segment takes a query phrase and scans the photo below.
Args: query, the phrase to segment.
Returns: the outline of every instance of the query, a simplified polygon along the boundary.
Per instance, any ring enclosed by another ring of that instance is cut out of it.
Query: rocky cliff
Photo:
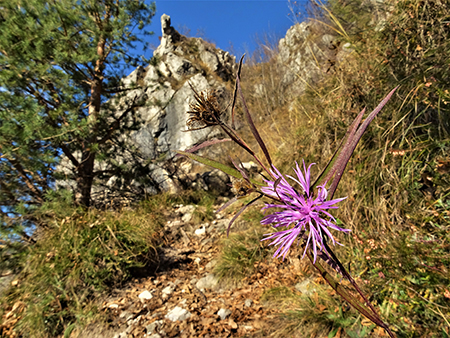
[[[161,18],[162,33],[161,44],[154,52],[152,63],[145,68],[139,67],[123,81],[124,85],[142,84],[141,88],[135,89],[136,93],[131,92],[127,95],[140,95],[143,90],[147,97],[147,104],[139,110],[138,114],[142,120],[142,128],[132,135],[132,140],[146,162],[151,162],[148,169],[161,190],[176,191],[179,185],[178,178],[183,174],[178,172],[183,169],[192,172],[191,164],[179,165],[175,168],[169,162],[174,156],[176,150],[185,150],[198,143],[217,135],[217,130],[211,129],[205,129],[194,132],[186,132],[186,123],[189,104],[193,102],[193,93],[189,83],[199,92],[214,88],[219,95],[219,99],[224,102],[230,98],[229,91],[234,74],[236,62],[235,57],[198,38],[188,38],[178,33],[171,25],[170,17],[164,14]]]
[[[223,193],[229,180],[224,173],[213,171],[180,158],[175,159],[175,151],[188,149],[194,145],[218,135],[218,130],[213,128],[204,129],[193,132],[185,132],[189,106],[194,100],[194,94],[190,84],[199,92],[214,88],[224,108],[231,96],[236,68],[236,57],[199,38],[189,38],[180,34],[171,25],[170,17],[164,14],[161,18],[162,35],[160,44],[156,50],[150,64],[145,67],[140,66],[121,81],[126,94],[111,101],[116,109],[115,114],[121,115],[131,100],[141,102],[136,109],[134,123],[138,126],[133,132],[122,136],[124,142],[133,148],[126,156],[120,155],[115,160],[120,166],[126,166],[131,173],[127,180],[112,177],[94,186],[93,198],[99,200],[110,200],[125,195],[132,198],[143,193],[152,194],[162,191],[176,192],[185,187],[195,185],[205,189],[217,188]],[[350,45],[340,45],[336,36],[326,32],[319,22],[307,21],[291,27],[284,38],[279,41],[279,52],[275,57],[282,72],[281,87],[291,99],[301,94],[308,86],[318,82],[341,60],[351,51]],[[64,172],[74,171],[69,162],[63,160],[59,168]],[[71,186],[70,181],[58,181],[57,187]],[[97,162],[97,168],[104,170],[109,168]]]
[[[162,34],[160,46],[156,49],[149,65],[145,67],[139,66],[130,75],[123,79],[121,84],[125,94],[111,100],[117,118],[130,106],[130,102],[139,103],[133,114],[133,123],[137,126],[134,131],[126,135],[121,135],[122,141],[131,149],[125,154],[116,155],[115,161],[131,173],[127,179],[112,177],[106,180],[99,180],[93,188],[92,196],[94,200],[106,200],[117,199],[126,200],[143,193],[152,194],[162,191],[176,192],[186,184],[200,185],[205,189],[212,185],[223,187],[228,182],[228,178],[217,172],[211,173],[197,167],[193,168],[193,164],[180,158],[174,164],[175,151],[187,149],[198,143],[218,135],[218,130],[210,129],[199,130],[195,132],[186,132],[186,121],[188,117],[189,104],[194,102],[194,94],[190,84],[199,92],[214,88],[221,103],[229,100],[236,66],[235,57],[198,38],[189,38],[178,33],[171,25],[170,17],[164,14],[161,18]],[[67,159],[63,159],[58,169],[68,177],[75,170]],[[59,180],[55,186],[73,189],[74,182],[69,180]],[[96,170],[106,170],[111,169],[108,164],[96,162]]]
[[[290,94],[301,95],[307,87],[316,84],[324,78],[326,74],[333,71],[335,66],[346,57],[347,54],[352,51],[350,44],[342,44],[336,33],[325,27],[323,23],[317,21],[310,20],[296,24],[287,31],[286,36],[279,40],[277,61],[283,70],[283,74],[282,85],[287,88]]]

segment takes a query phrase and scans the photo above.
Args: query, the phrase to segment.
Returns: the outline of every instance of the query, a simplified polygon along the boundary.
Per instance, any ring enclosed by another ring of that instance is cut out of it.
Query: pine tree
[[[118,175],[121,166],[103,166],[104,171],[94,167],[95,161],[115,162],[111,155],[124,145],[120,137],[125,129],[137,128],[136,123],[132,123],[136,109],[142,102],[138,98],[127,94],[120,81],[127,67],[136,66],[139,59],[128,53],[135,43],[143,42],[142,34],[152,34],[145,29],[155,12],[154,3],[148,4],[141,0],[9,0],[0,2],[0,99],[0,210],[3,228],[7,228],[17,216],[24,217],[24,210],[38,206],[45,202],[47,193],[55,188],[55,168],[64,157],[74,169],[66,173],[64,179],[74,183],[75,199],[78,204],[87,207],[91,206],[91,194],[94,180],[105,175]],[[117,103],[121,95],[121,108]],[[117,101],[115,105],[111,104],[112,98]]]

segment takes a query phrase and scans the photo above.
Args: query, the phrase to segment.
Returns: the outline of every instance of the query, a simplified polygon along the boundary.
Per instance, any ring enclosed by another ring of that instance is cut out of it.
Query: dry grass
[[[327,7],[317,3],[322,12],[317,18],[326,30],[333,29],[341,38],[341,43],[350,42],[354,50],[320,84],[308,87],[302,96],[294,98],[280,86],[283,73],[273,58],[268,58],[262,63],[249,65],[243,72],[243,80],[250,109],[272,154],[276,155],[275,164],[291,175],[293,163],[302,159],[318,164],[315,173],[324,167],[347,128],[362,108],[372,110],[391,89],[400,84],[399,90],[367,130],[349,164],[335,197],[348,196],[335,215],[353,232],[350,236],[338,236],[345,247],[336,248],[336,253],[346,265],[349,261],[352,274],[360,277],[372,298],[393,330],[401,337],[448,337],[450,312],[448,304],[450,285],[448,280],[450,212],[450,158],[448,154],[450,146],[450,104],[448,80],[450,76],[448,65],[450,7],[445,2],[423,1],[419,4],[414,1],[385,2],[385,8],[374,7],[372,2],[352,1],[330,1]],[[285,318],[292,318],[292,324],[280,319],[277,337],[299,336],[311,328],[310,335],[322,336],[326,331],[330,338],[339,334],[328,327],[340,328],[342,334],[357,336],[347,324],[339,326],[339,322],[353,321],[354,326],[360,321],[353,311],[351,317],[337,316],[330,325],[327,311],[343,306],[338,299],[323,297],[321,301],[309,305],[308,310],[314,312],[323,305],[322,317],[317,313],[312,317],[304,310],[285,314]],[[254,96],[256,86],[262,82],[264,90],[262,96]],[[363,333],[374,337],[383,334],[376,330],[368,330]],[[387,18],[382,25],[373,20],[373,12],[380,18]],[[294,304],[303,301],[296,296],[289,300]],[[285,296],[276,295],[276,302]],[[390,16],[385,13],[386,8],[391,10]]]

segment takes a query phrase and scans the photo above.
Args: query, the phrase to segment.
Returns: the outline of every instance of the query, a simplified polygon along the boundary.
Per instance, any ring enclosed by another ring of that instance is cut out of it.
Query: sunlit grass
[[[379,3],[377,8],[373,3],[358,1],[329,1],[327,5],[317,3],[323,10],[317,19],[324,23],[324,31],[332,27],[341,33],[341,44],[349,42],[354,50],[313,88],[308,87],[303,95],[294,97],[278,89],[271,92],[268,84],[266,97],[284,97],[279,103],[265,101],[265,96],[249,100],[250,112],[268,117],[265,107],[271,107],[271,112],[276,112],[276,120],[264,118],[259,125],[260,133],[273,140],[271,151],[276,154],[275,163],[288,174],[294,162],[302,159],[317,163],[316,175],[326,164],[352,120],[365,106],[370,112],[392,88],[401,85],[396,94],[367,130],[350,162],[335,197],[348,196],[335,214],[352,233],[337,239],[346,246],[335,249],[343,264],[349,264],[352,275],[358,278],[394,332],[401,337],[448,337],[450,330],[450,292],[449,267],[450,167],[450,113],[448,51],[450,47],[448,25],[450,9],[447,3],[403,1]],[[324,336],[341,333],[350,336],[378,336],[381,332],[364,324],[353,333],[340,314],[328,323],[332,309],[340,308],[345,309],[347,305],[331,297],[319,297],[322,302],[310,304],[308,310],[314,314],[322,304],[327,309],[312,316],[305,310],[291,310],[280,317],[277,331],[270,331],[270,326],[264,331],[291,336]],[[272,83],[277,73],[283,75],[272,60],[248,68],[249,96],[257,81],[267,81],[267,69],[273,69]],[[353,317],[354,326],[358,328],[356,311],[341,312]],[[288,301],[295,305],[302,301],[298,295],[293,295]],[[373,20],[374,15],[383,20],[387,8],[393,13],[384,21]],[[299,323],[314,323],[312,317],[318,320],[315,325],[300,328]],[[277,294],[276,299],[282,303],[285,296]],[[292,324],[285,322],[286,318],[292,319]]]
[[[269,252],[265,244],[261,242],[262,235],[267,229],[262,228],[258,221],[261,219],[261,213],[257,207],[252,207],[231,231],[229,237],[224,237],[220,244],[221,248],[217,263],[214,269],[215,274],[227,284],[236,286],[240,284],[244,278],[250,276],[255,270],[257,264],[263,260],[268,258]]]
[[[69,336],[73,329],[82,327],[94,320],[104,320],[98,308],[100,300],[109,290],[122,286],[134,276],[150,275],[158,265],[158,249],[162,244],[162,228],[174,204],[198,204],[198,210],[194,216],[196,222],[211,219],[214,197],[200,192],[186,192],[176,196],[165,194],[155,196],[135,206],[119,210],[106,211],[77,209],[71,206],[71,201],[55,200],[44,205],[41,209],[36,211],[36,216],[40,223],[48,225],[37,244],[28,247],[18,263],[20,272],[17,277],[18,285],[9,289],[3,299],[1,315],[6,315],[10,310],[15,315],[6,319],[16,320],[15,331],[24,337],[51,337],[61,335]],[[7,320],[3,322],[2,334],[11,333]]]

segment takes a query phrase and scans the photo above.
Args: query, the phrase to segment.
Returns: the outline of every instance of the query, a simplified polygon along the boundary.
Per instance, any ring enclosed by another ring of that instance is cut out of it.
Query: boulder
[[[307,87],[316,84],[326,77],[327,73],[333,72],[335,66],[344,60],[354,50],[342,43],[335,31],[328,29],[321,22],[310,20],[306,21],[293,25],[287,32],[284,38],[280,39],[278,46],[279,52],[277,57],[277,61],[281,68],[283,73],[282,86],[286,89],[286,93],[292,97],[300,95],[305,91]]]
[[[190,85],[198,92],[214,89],[219,102],[225,108],[231,97],[233,86],[231,82],[236,71],[236,61],[234,56],[199,38],[189,38],[182,35],[172,27],[170,17],[164,13],[161,18],[162,34],[161,43],[155,51],[149,65],[138,67],[120,82],[124,93],[110,100],[107,105],[116,109],[110,109],[116,119],[134,102],[133,116],[126,123],[131,131],[119,136],[120,142],[127,144],[129,149],[125,153],[118,150],[113,161],[98,161],[95,165],[95,170],[109,171],[117,164],[130,174],[125,178],[113,176],[106,179],[100,179],[93,185],[93,200],[108,202],[126,194],[130,200],[145,194],[153,194],[163,191],[175,193],[192,184],[197,178],[203,180],[202,175],[207,169],[203,166],[186,164],[187,160],[175,155],[177,150],[185,150],[211,138],[220,136],[220,131],[216,128],[207,128],[187,133],[186,122],[189,116],[186,112],[190,110],[190,103],[194,103],[194,93]],[[64,157],[57,169],[66,178],[56,182],[57,188],[67,188],[74,189],[74,182],[69,179],[76,168]],[[226,191],[226,180],[216,179],[217,175],[213,174],[206,177],[214,186],[214,190]],[[206,186],[202,183],[196,185],[200,188]]]
[[[225,107],[231,96],[231,81],[234,76],[236,64],[235,57],[198,38],[188,38],[177,32],[171,25],[170,17],[164,13],[161,18],[162,36],[160,45],[154,52],[154,56],[151,63],[145,68],[139,67],[121,82],[125,83],[138,83],[142,79],[142,85],[138,90],[145,94],[146,104],[137,110],[137,114],[142,124],[141,128],[130,135],[129,140],[137,150],[143,162],[148,163],[147,167],[156,186],[145,189],[150,193],[161,191],[177,192],[187,184],[183,180],[190,174],[188,181],[192,181],[192,174],[196,172],[200,173],[204,171],[204,167],[196,166],[194,172],[192,166],[188,166],[188,172],[183,170],[186,166],[183,159],[176,157],[176,151],[188,149],[195,145],[211,138],[220,136],[220,131],[215,128],[207,128],[187,133],[186,123],[188,116],[189,104],[194,102],[194,93],[190,86],[194,87],[197,92],[207,91],[212,89],[216,90],[219,101]],[[205,175],[213,186],[212,190],[225,191],[227,179],[217,179],[217,174]]]

